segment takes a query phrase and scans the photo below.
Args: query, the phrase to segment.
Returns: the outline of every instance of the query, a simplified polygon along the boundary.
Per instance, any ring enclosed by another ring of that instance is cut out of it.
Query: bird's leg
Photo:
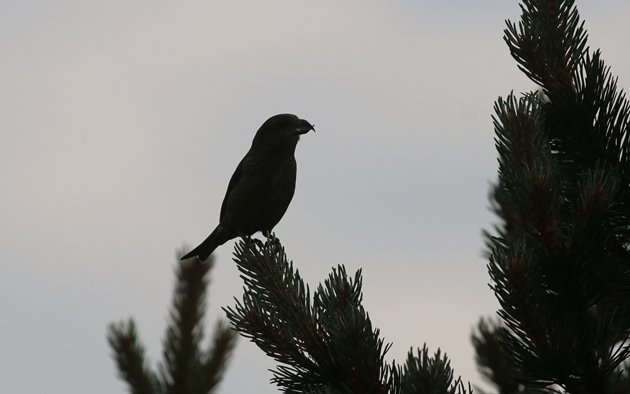
[[[256,244],[256,239],[254,239],[250,236],[252,235],[248,235],[240,233],[237,235],[243,240],[245,244],[253,243]]]
[[[265,245],[268,245],[272,238],[271,230],[263,230],[262,232],[264,237],[266,238]]]
[[[241,239],[242,237],[246,242],[250,242],[256,245],[259,249],[263,249],[264,245],[261,240],[258,239],[253,237],[250,235],[241,235]]]

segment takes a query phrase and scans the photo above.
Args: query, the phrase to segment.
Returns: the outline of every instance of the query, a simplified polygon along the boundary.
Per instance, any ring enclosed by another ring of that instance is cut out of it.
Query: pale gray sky
[[[480,316],[492,313],[498,306],[487,284],[481,229],[493,222],[487,203],[488,187],[497,175],[490,114],[495,97],[534,88],[518,71],[501,38],[504,18],[518,18],[517,1],[321,1],[133,1],[0,1],[0,182],[0,364],[0,392],[16,394],[124,393],[126,388],[116,375],[104,331],[108,323],[133,315],[152,363],[159,359],[167,309],[171,296],[175,250],[185,243],[194,246],[214,227],[228,180],[262,121],[278,112],[292,112],[317,124],[317,133],[304,136],[297,149],[299,172],[295,199],[276,231],[305,279],[313,287],[327,276],[332,266],[342,263],[352,272],[363,267],[366,309],[386,340],[395,343],[388,357],[402,360],[409,349],[427,342],[432,352],[439,347],[449,355],[457,376],[479,383],[468,334]],[[625,0],[578,3],[590,34],[590,46],[601,49],[623,87],[630,83],[630,55],[627,50],[629,4]],[[273,393],[277,390],[268,383],[274,363],[251,343],[241,340],[220,391],[226,393]],[[242,285],[231,257],[232,242],[220,247],[210,290],[209,324],[240,294]]]

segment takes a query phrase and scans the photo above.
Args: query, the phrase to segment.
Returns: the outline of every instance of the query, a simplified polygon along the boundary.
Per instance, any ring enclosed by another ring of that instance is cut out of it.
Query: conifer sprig
[[[153,394],[158,392],[157,387],[157,380],[153,372],[148,368],[144,348],[139,341],[134,322],[130,320],[127,322],[121,322],[117,324],[111,324],[108,328],[108,334],[107,339],[113,351],[114,356],[118,369],[120,377],[128,384],[130,392],[134,394]]]
[[[235,329],[253,341],[267,354],[280,363],[273,372],[272,381],[287,392],[321,393],[415,393],[417,388],[426,389],[425,393],[467,393],[460,379],[454,379],[448,359],[440,351],[430,357],[426,346],[416,355],[411,351],[404,366],[388,365],[384,358],[391,345],[385,343],[362,305],[362,279],[360,270],[351,278],[343,266],[337,266],[323,283],[318,286],[311,299],[309,288],[287,257],[278,239],[272,236],[266,243],[253,239],[240,239],[235,248],[235,260],[245,285],[242,300],[237,300],[235,307],[225,308],[227,316]]]
[[[203,337],[203,320],[205,313],[205,299],[208,282],[208,274],[213,265],[213,259],[205,261],[191,260],[176,265],[175,271],[176,277],[175,289],[169,314],[169,320],[164,341],[163,361],[158,364],[158,373],[153,372],[147,365],[143,348],[138,339],[134,322],[111,324],[108,329],[107,337],[113,352],[120,376],[128,384],[130,391],[135,394],[205,394],[214,392],[224,372],[236,340],[235,333],[226,324],[218,322],[209,349],[203,351],[201,344]]]
[[[531,389],[558,386],[572,393],[592,392],[607,393],[614,389],[614,379],[610,378],[629,355],[630,303],[630,200],[629,131],[630,107],[623,92],[617,90],[616,81],[601,60],[599,50],[590,55],[587,45],[587,33],[572,0],[524,0],[521,5],[522,15],[518,25],[508,21],[504,39],[520,69],[541,88],[539,92],[497,100],[494,121],[499,162],[498,183],[493,193],[493,206],[502,222],[488,240],[490,252],[489,270],[493,289],[501,305],[499,315],[503,321],[500,338],[508,370],[518,371],[517,379]]]

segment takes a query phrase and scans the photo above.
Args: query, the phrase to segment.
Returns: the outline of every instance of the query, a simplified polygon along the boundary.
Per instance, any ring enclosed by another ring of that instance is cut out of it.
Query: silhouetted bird
[[[180,259],[183,260],[196,256],[205,261],[217,247],[238,236],[249,236],[259,231],[268,234],[284,215],[294,194],[296,179],[296,161],[294,155],[299,136],[315,129],[309,122],[291,114],[278,114],[266,120],[256,133],[250,149],[238,165],[230,181],[221,207],[219,224],[209,236],[198,246]]]

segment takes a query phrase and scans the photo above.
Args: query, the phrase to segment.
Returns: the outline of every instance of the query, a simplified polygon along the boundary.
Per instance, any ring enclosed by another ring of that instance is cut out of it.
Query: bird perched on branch
[[[263,123],[255,135],[251,147],[239,164],[231,178],[221,207],[219,224],[201,244],[180,259],[184,260],[196,256],[203,261],[220,245],[238,236],[250,236],[259,231],[269,234],[285,213],[294,194],[296,179],[296,161],[294,155],[296,147],[301,135],[315,129],[309,122],[292,114],[280,114],[271,117]]]

